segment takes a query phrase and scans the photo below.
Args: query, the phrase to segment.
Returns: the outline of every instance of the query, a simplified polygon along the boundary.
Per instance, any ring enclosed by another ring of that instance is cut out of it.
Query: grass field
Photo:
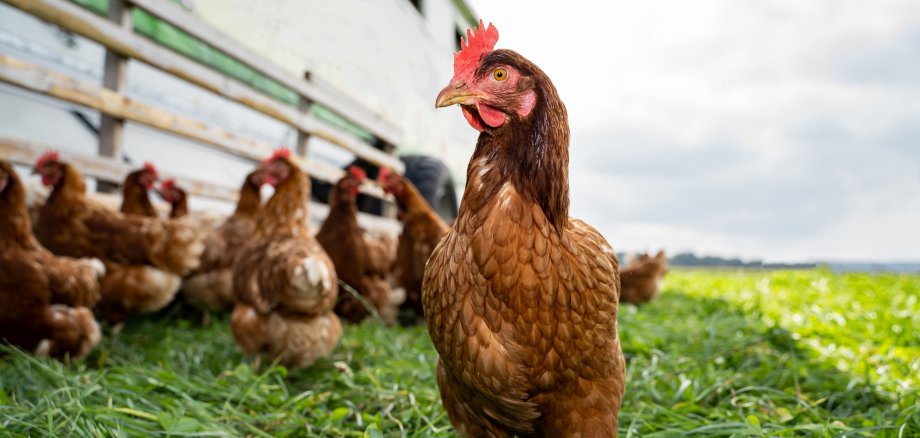
[[[784,272],[675,270],[668,276],[662,299],[641,308],[622,306],[619,326],[628,363],[627,392],[620,418],[620,436],[672,436],[686,433],[695,436],[920,436],[920,275],[839,275],[823,271]],[[183,319],[174,311],[132,321],[117,338],[108,337],[86,361],[69,364],[35,359],[13,350],[0,364],[0,434],[16,436],[110,436],[149,435],[192,436],[450,436],[454,435],[440,404],[433,373],[435,353],[423,328],[386,329],[372,323],[348,328],[334,356],[298,373],[265,364],[255,373],[235,347],[226,319],[218,319],[203,329],[195,319]]]

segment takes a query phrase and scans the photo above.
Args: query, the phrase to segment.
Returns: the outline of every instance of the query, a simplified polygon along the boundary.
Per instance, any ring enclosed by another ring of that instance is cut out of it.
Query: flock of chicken
[[[53,151],[40,157],[33,169],[52,190],[33,223],[26,205],[25,187],[9,163],[0,161],[0,296],[7,304],[0,312],[0,334],[6,341],[40,355],[84,357],[101,338],[92,309],[116,330],[129,314],[157,311],[179,296],[206,311],[232,311],[231,327],[244,353],[278,360],[291,367],[305,367],[333,350],[343,330],[339,317],[357,323],[374,310],[391,323],[399,300],[393,286],[405,290],[402,307],[423,316],[438,354],[437,379],[445,409],[454,427],[464,436],[614,436],[625,385],[625,366],[617,331],[618,302],[643,303],[656,297],[668,263],[663,253],[640,256],[621,270],[613,249],[594,228],[569,216],[568,158],[569,130],[566,110],[551,81],[537,66],[513,51],[495,48],[498,30],[480,25],[475,33],[470,30],[454,60],[454,78],[437,96],[436,107],[459,105],[467,122],[481,133],[468,168],[467,182],[458,217],[450,226],[441,220],[407,179],[382,168],[377,182],[396,200],[404,227],[394,251],[389,241],[369,239],[357,224],[356,194],[367,175],[353,167],[331,190],[329,216],[314,237],[307,224],[311,180],[288,150],[279,149],[244,179],[235,213],[218,226],[188,217],[185,193],[171,181],[163,181],[158,191],[173,207],[169,218],[159,218],[148,196],[159,177],[150,164],[126,177],[121,212],[112,211],[87,198],[83,177]],[[264,205],[259,197],[262,184],[274,186],[274,194]],[[340,280],[357,294],[339,293]]]
[[[266,354],[293,368],[307,366],[332,351],[342,331],[339,317],[356,323],[376,312],[388,323],[395,322],[398,305],[419,310],[423,270],[427,257],[448,228],[406,178],[385,170],[381,172],[380,183],[396,199],[407,227],[396,249],[390,239],[372,239],[358,226],[356,196],[366,176],[362,169],[352,166],[331,190],[330,213],[315,237],[307,225],[310,179],[287,149],[280,149],[244,178],[235,212],[220,224],[188,214],[187,193],[170,179],[155,187],[159,178],[156,168],[150,163],[126,176],[120,211],[111,210],[87,195],[83,176],[54,151],[42,155],[32,169],[52,191],[43,205],[30,212],[26,200],[26,186],[8,162],[0,162],[0,296],[10,304],[0,311],[0,338],[38,355],[83,357],[100,341],[100,331],[92,310],[117,333],[130,313],[150,313],[162,309],[177,297],[209,314],[230,311],[233,332],[243,352],[254,356]],[[155,190],[171,207],[168,217],[161,218],[149,195]],[[262,184],[274,185],[275,193],[264,205],[260,197]],[[392,286],[396,279],[409,292],[404,304]],[[360,295],[339,294],[339,279]]]

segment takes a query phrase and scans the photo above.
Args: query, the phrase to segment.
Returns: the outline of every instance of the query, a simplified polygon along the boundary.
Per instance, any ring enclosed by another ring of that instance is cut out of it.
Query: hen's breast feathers
[[[571,219],[561,235],[556,233],[538,205],[524,201],[510,184],[506,184],[481,208],[460,215],[456,226],[434,251],[426,271],[423,299],[431,336],[450,373],[465,383],[485,393],[514,400],[521,400],[539,393],[558,391],[579,381],[610,377],[619,368],[615,331],[618,290],[617,261],[612,249],[597,231],[580,221]]]

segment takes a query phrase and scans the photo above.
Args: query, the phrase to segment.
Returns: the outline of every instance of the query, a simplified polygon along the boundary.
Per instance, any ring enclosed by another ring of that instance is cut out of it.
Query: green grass
[[[642,307],[622,306],[619,326],[629,365],[626,397],[620,417],[620,436],[920,436],[920,275],[836,275],[828,272],[674,271],[668,277],[662,299]],[[387,329],[372,323],[349,327],[335,354],[310,369],[294,372],[266,364],[256,373],[238,352],[224,318],[202,329],[195,319],[183,319],[174,307],[171,311],[132,321],[118,337],[108,337],[88,359],[70,364],[35,359],[13,350],[0,364],[0,436],[54,436],[454,436],[440,403],[433,373],[435,354],[422,328]]]

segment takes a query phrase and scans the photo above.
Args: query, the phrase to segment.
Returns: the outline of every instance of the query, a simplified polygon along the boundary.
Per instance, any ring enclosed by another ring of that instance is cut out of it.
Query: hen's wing
[[[259,271],[259,285],[262,297],[268,302],[292,312],[307,314],[321,314],[331,309],[337,296],[338,289],[336,272],[331,261],[317,241],[311,237],[293,237],[289,238],[272,239],[266,247]]]
[[[200,259],[204,250],[203,233],[177,220],[171,220],[124,216],[100,207],[87,209],[81,220],[90,240],[100,253],[93,255],[120,263],[129,264],[149,264],[179,275],[185,275],[200,265]]]
[[[439,384],[443,382],[442,392],[449,392],[445,405],[452,420],[466,422],[464,428],[474,431],[491,431],[503,429],[524,435],[533,434],[533,421],[540,416],[537,405],[529,400],[527,370],[522,366],[525,351],[515,342],[512,324],[503,324],[498,309],[488,307],[484,300],[489,294],[490,287],[474,262],[465,236],[455,233],[448,233],[431,254],[425,274],[422,302],[429,333],[438,351],[444,376],[439,378]],[[490,325],[504,326],[505,332],[493,330]]]
[[[235,262],[233,279],[235,295],[238,300],[253,307],[260,313],[266,313],[277,308],[282,308],[288,311],[306,314],[321,314],[331,309],[337,296],[338,287],[336,274],[331,261],[314,238],[305,236],[273,235],[251,241],[241,253]]]
[[[106,270],[104,264],[97,259],[76,259],[65,257],[57,257],[46,251],[41,251],[38,255],[49,281],[52,303],[70,306],[79,306],[91,308],[101,299],[100,287],[100,280],[105,274]]]
[[[539,427],[550,436],[569,433],[584,436],[614,436],[617,429],[617,416],[625,388],[625,364],[617,334],[617,312],[619,293],[618,262],[614,251],[603,237],[592,227],[579,220],[571,219],[571,228],[566,230],[562,241],[564,250],[561,260],[555,266],[560,269],[560,285],[568,291],[566,306],[573,311],[570,324],[556,323],[557,333],[567,325],[571,338],[571,344],[553,344],[560,360],[554,362],[556,372],[563,377],[555,386],[531,399],[543,407],[544,415]]]

